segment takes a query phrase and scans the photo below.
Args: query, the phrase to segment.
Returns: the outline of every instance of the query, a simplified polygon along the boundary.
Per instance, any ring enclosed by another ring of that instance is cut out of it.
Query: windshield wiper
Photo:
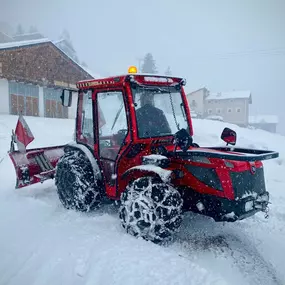
[[[120,108],[117,113],[112,126],[111,130],[113,130],[114,127],[118,119],[123,108],[123,105],[125,104],[122,103]]]

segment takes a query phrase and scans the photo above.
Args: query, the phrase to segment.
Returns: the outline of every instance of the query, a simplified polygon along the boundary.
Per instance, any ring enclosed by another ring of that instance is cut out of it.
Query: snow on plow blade
[[[55,167],[57,163],[60,158],[64,153],[64,146],[56,146],[54,147],[50,147],[34,149],[29,149],[24,153],[17,151],[9,152],[9,155],[12,161],[15,168],[17,179],[15,188],[20,188],[50,179],[54,178],[55,171]]]
[[[191,159],[192,156],[199,157],[215,158],[231,160],[252,162],[253,161],[260,161],[272,159],[279,157],[279,153],[274,151],[265,150],[251,149],[244,148],[228,147],[202,147],[204,148],[189,150],[186,152],[176,152],[175,155],[182,157],[186,159]]]

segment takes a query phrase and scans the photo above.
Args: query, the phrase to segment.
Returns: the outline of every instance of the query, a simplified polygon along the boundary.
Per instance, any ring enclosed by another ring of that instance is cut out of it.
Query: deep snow
[[[285,175],[285,137],[258,130],[244,129],[228,124],[238,132],[238,146],[253,147],[280,151],[280,158],[264,163],[267,187],[271,195],[270,218],[265,220],[263,212],[243,221],[230,224],[216,223],[208,218],[190,213],[185,216],[181,230],[175,237],[174,242],[166,246],[160,246],[129,236],[120,226],[116,205],[105,205],[98,211],[87,214],[83,214],[65,210],[58,200],[53,181],[49,181],[23,189],[14,190],[15,180],[14,169],[6,153],[9,148],[11,129],[16,127],[17,116],[0,115],[0,281],[0,285],[37,284],[87,284],[203,284],[285,284]],[[36,139],[29,147],[47,146],[66,143],[72,140],[74,128],[74,120],[49,119],[25,117]],[[201,145],[223,145],[219,137],[225,123],[203,120],[194,120],[194,141]]]

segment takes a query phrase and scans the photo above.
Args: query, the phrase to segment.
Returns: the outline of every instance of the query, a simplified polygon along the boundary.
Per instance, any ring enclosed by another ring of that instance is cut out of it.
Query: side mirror
[[[73,91],[64,89],[63,88],[61,97],[62,103],[62,105],[66,107],[70,107],[72,103],[72,92]]]
[[[224,128],[224,129],[221,135],[221,139],[227,143],[228,146],[228,144],[235,145],[236,143],[237,135],[235,131],[229,128]]]

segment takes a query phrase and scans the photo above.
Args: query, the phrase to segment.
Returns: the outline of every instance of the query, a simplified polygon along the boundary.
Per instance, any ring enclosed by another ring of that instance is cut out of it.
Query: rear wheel
[[[154,177],[144,177],[138,179],[131,183],[122,194],[121,199],[121,204],[119,212],[122,225],[129,234],[149,240],[158,243],[171,240],[172,236],[180,227],[182,220],[182,209],[183,201],[178,191],[171,186]]]
[[[58,163],[56,169],[55,182],[60,201],[61,201],[65,208],[70,209],[78,210],[83,212],[87,212],[93,209],[98,206],[101,201],[102,197],[101,193],[102,189],[100,181],[94,177],[93,169],[91,163],[88,159],[86,155],[81,151],[76,149],[68,149]]]

